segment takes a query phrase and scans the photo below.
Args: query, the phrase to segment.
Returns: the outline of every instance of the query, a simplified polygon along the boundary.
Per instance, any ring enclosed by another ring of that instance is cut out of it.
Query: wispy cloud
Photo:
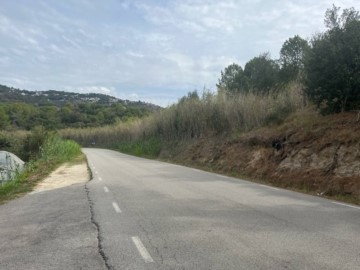
[[[305,38],[324,29],[323,22],[324,11],[333,4],[326,0],[313,1],[309,0],[300,1],[290,0],[267,1],[263,0],[176,0],[172,1],[140,0],[109,0],[105,6],[101,1],[75,0],[64,1],[50,0],[35,0],[25,6],[22,1],[2,0],[0,8],[0,83],[32,90],[41,90],[54,89],[83,92],[90,91],[109,94],[128,99],[140,99],[167,106],[189,91],[206,87],[214,89],[221,70],[230,63],[235,62],[243,65],[253,57],[268,50],[273,57],[277,57],[282,44],[288,38],[298,34]],[[356,0],[334,0],[335,5],[360,9],[360,2]]]

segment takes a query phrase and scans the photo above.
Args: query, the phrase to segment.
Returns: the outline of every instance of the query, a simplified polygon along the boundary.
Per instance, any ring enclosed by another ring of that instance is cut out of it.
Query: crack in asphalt
[[[113,270],[114,268],[109,264],[107,255],[105,253],[103,249],[102,243],[102,239],[100,230],[100,226],[94,217],[94,211],[93,207],[94,203],[92,201],[90,197],[90,191],[87,185],[93,180],[93,175],[91,170],[88,165],[88,169],[90,173],[90,179],[85,185],[85,190],[87,197],[89,205],[89,208],[91,216],[91,222],[95,227],[97,231],[98,251],[103,260],[105,265],[108,270]]]

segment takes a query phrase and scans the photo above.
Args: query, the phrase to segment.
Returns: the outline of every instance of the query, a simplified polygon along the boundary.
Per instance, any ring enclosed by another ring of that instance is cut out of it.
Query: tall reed
[[[114,147],[119,143],[146,140],[150,138],[156,138],[164,141],[181,140],[186,140],[211,135],[229,134],[240,130],[245,131],[266,125],[277,124],[284,120],[287,116],[303,107],[303,98],[301,88],[298,84],[293,84],[283,91],[270,93],[266,95],[246,94],[241,94],[234,96],[230,96],[220,93],[216,94],[205,91],[201,97],[194,92],[183,98],[176,104],[160,111],[156,112],[145,118],[132,120],[127,122],[120,122],[115,125],[97,128],[71,129],[64,129],[59,132],[65,138],[74,140],[84,146]]]

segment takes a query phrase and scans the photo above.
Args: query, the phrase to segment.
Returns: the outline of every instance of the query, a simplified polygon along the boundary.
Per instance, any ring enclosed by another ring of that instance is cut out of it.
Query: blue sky
[[[237,0],[135,0],[131,1],[111,0],[98,1],[94,0],[0,0],[0,84],[31,90],[59,90],[79,92],[95,92],[108,94],[124,99],[148,101],[162,106],[171,104],[190,91],[196,89],[201,91],[205,87],[214,91],[220,72],[229,64],[235,62],[243,66],[248,61],[261,53],[270,52],[272,58],[276,58],[284,41],[297,34],[305,38],[310,38],[313,34],[324,30],[323,20],[325,11],[333,4],[344,8],[353,7],[360,11],[360,0],[323,1],[303,0]]]

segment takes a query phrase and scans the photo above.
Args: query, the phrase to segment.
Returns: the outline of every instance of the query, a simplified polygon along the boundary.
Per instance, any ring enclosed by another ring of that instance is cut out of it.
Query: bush
[[[49,134],[42,126],[39,126],[35,128],[26,136],[24,143],[23,149],[21,155],[24,160],[24,161],[28,161],[31,159],[36,159],[38,156],[40,152],[42,146],[48,138]]]
[[[75,157],[81,153],[81,148],[76,142],[69,140],[62,140],[58,135],[53,135],[48,137],[41,148],[40,155],[40,159],[46,161],[52,161],[56,163],[60,163],[68,161]]]

